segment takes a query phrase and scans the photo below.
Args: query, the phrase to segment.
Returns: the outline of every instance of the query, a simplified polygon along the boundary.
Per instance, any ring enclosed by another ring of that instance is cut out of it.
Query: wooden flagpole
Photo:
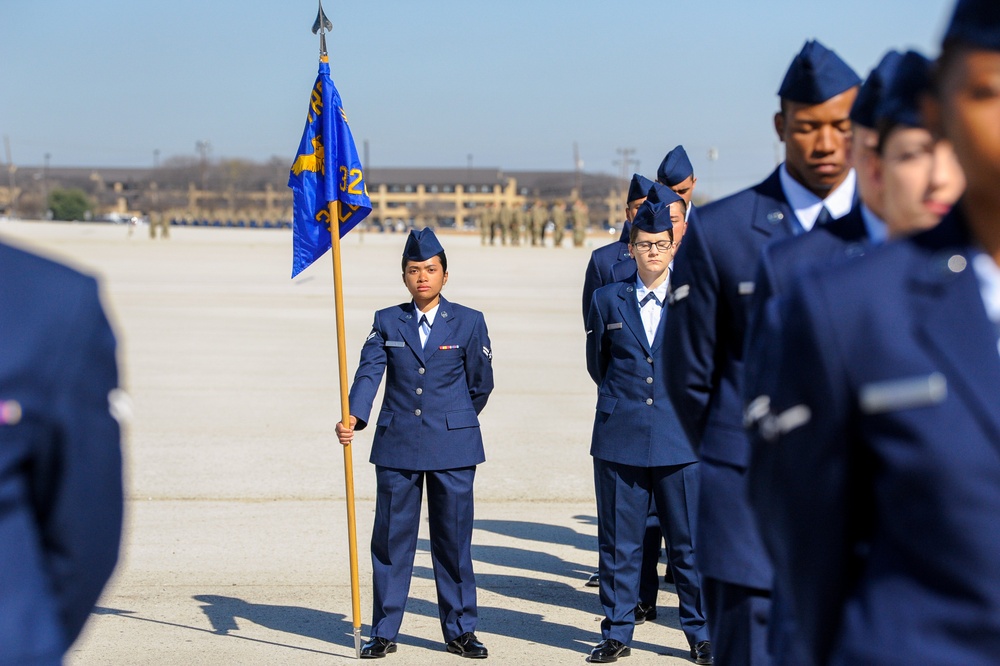
[[[339,201],[332,201],[329,206],[331,232],[336,318],[336,328],[341,406],[341,422],[344,427],[350,428],[350,414],[343,298],[341,248],[339,222]],[[343,447],[347,514],[352,602],[352,615],[356,658],[360,659],[361,643],[361,616],[354,486],[352,454],[352,443]]]
[[[335,200],[328,203],[333,263],[333,273],[335,297],[336,324],[341,412],[341,422],[344,427],[350,428],[350,413],[344,316],[340,228],[340,202]],[[361,619],[354,484],[353,471],[352,444],[343,447],[350,569],[352,600],[352,620],[356,658],[361,659]],[[325,33],[332,28],[332,24],[324,13],[321,0],[319,0],[318,13],[311,32],[320,36],[320,62],[328,62]],[[336,109],[324,109],[325,113],[336,113]],[[332,156],[327,153],[327,160]]]

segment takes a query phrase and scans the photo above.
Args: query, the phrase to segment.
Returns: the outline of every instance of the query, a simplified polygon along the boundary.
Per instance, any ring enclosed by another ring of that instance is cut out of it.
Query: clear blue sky
[[[652,176],[665,151],[683,142],[706,189],[720,195],[764,177],[780,154],[770,122],[783,72],[806,38],[817,38],[835,50],[864,77],[885,49],[915,47],[933,57],[954,0],[763,0],[636,0],[626,3],[591,0],[326,0],[324,7],[335,25],[329,41],[332,71],[359,146],[370,141],[370,166],[465,166],[471,153],[474,165],[509,169],[573,169],[573,143],[577,141],[585,171],[618,173],[616,148],[635,148],[640,171]],[[309,32],[316,12],[316,0],[0,0],[0,134],[9,136],[15,165],[40,165],[49,152],[52,166],[152,166],[154,156],[194,155],[197,140],[209,141],[213,159],[292,157],[303,126],[310,87],[316,75],[318,39]],[[712,167],[706,158],[709,147],[718,148],[720,158]]]

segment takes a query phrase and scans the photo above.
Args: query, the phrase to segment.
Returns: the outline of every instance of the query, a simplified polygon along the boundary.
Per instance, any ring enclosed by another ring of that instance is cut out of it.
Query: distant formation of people
[[[560,199],[549,205],[539,198],[523,206],[513,207],[504,202],[487,204],[474,220],[480,235],[481,245],[524,246],[540,247],[547,245],[546,235],[550,235],[552,247],[563,247],[569,221],[571,225],[573,247],[583,247],[591,225],[588,207],[581,199],[574,199],[567,209],[567,201]]]

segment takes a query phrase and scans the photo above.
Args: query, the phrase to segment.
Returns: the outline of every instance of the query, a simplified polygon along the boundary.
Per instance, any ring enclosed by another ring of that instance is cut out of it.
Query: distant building
[[[289,167],[278,159],[264,165],[235,161],[209,165],[190,163],[153,169],[37,167],[20,167],[15,173],[13,193],[8,183],[0,183],[0,213],[10,214],[14,209],[22,217],[44,217],[47,194],[57,188],[80,188],[92,199],[94,218],[125,217],[160,212],[177,224],[219,224],[227,226],[289,226],[292,216],[292,195],[286,184]],[[375,168],[367,169],[366,178],[373,209],[366,226],[376,228],[422,225],[471,229],[487,203],[517,208],[541,199],[549,206],[559,200],[567,204],[581,197],[590,209],[590,225],[604,227],[620,222],[625,185],[616,176],[565,171],[505,171],[495,168]]]

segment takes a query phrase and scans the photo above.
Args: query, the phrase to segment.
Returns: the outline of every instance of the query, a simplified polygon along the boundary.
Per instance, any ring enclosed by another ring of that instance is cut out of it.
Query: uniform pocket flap
[[[449,430],[462,428],[479,427],[478,417],[474,409],[467,409],[448,412],[446,415],[446,422]]]
[[[596,406],[597,411],[608,414],[612,414],[618,400],[616,397],[604,394],[600,394],[598,398],[597,407]]]
[[[389,426],[393,418],[394,413],[391,411],[382,409],[380,412],[376,424],[378,426]]]

